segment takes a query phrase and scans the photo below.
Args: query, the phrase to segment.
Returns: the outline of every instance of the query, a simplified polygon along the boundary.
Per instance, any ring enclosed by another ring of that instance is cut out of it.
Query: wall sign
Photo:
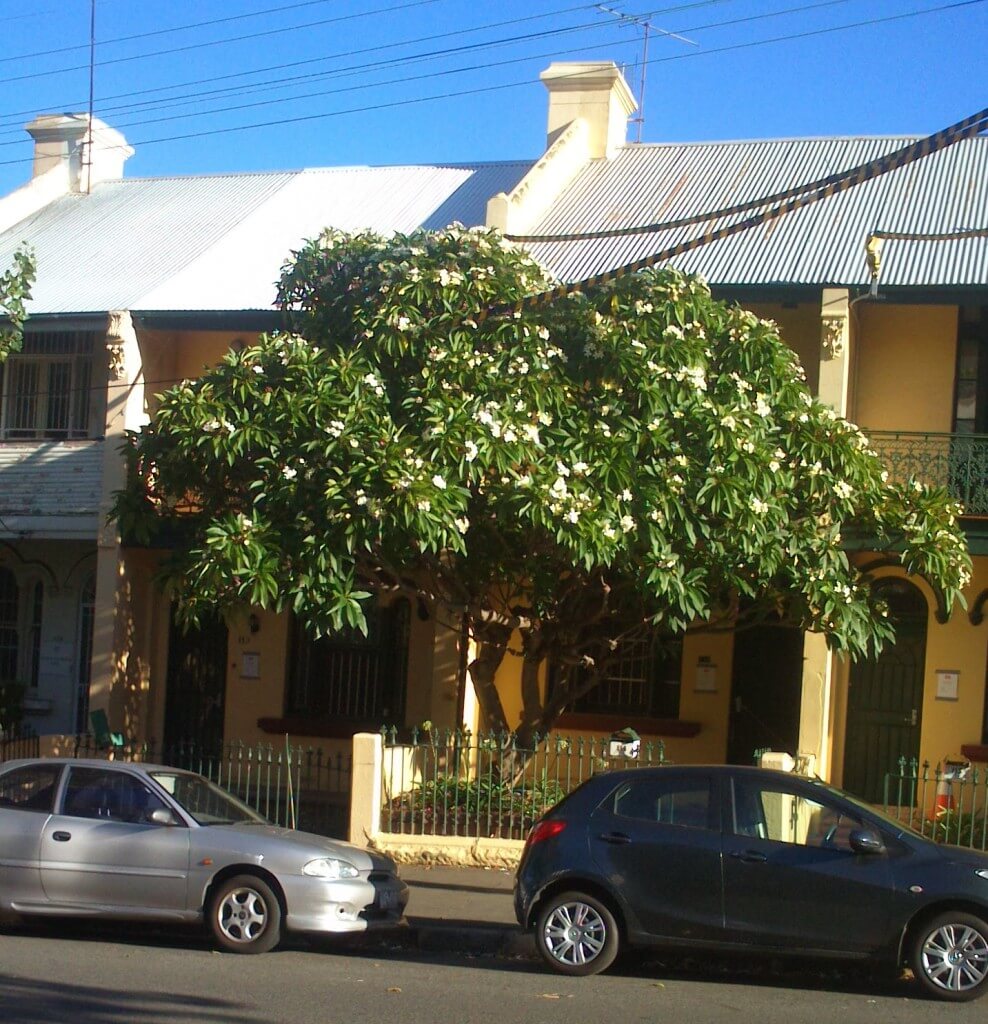
[[[242,652],[241,670],[240,674],[242,679],[256,679],[260,678],[260,654],[257,652],[247,652]]]
[[[936,670],[936,700],[958,701],[959,679],[959,671],[955,670]]]

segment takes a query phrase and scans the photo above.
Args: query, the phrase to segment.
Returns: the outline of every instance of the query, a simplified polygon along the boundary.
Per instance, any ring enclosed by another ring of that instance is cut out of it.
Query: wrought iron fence
[[[980,516],[988,515],[988,439],[987,435],[876,431],[867,433],[872,446],[882,459],[893,479],[903,484],[912,478],[924,483],[945,488],[951,496],[961,502],[967,515]]]
[[[900,758],[897,771],[886,774],[884,788],[884,806],[886,813],[929,838],[939,842],[988,851],[988,772],[966,764],[956,765],[948,762],[933,767],[928,763]]]
[[[39,738],[33,730],[29,729],[14,731],[0,731],[0,763],[10,760],[35,757],[39,756],[40,748]]]
[[[413,730],[408,740],[400,740],[396,729],[384,730],[384,759],[381,831],[397,834],[509,838],[524,839],[534,822],[568,793],[597,772],[616,768],[663,765],[665,748],[661,741],[641,744],[637,757],[610,756],[608,739],[554,736],[536,739],[531,749],[521,748],[514,734],[498,733],[479,734]]]
[[[164,747],[153,741],[108,747],[97,745],[93,736],[79,736],[73,753],[80,757],[108,757],[111,753],[114,759],[166,765],[200,773],[230,791],[275,824],[344,839],[348,834],[352,755],[348,753],[327,754],[320,748],[264,743],[227,742],[219,748],[207,748],[193,742],[182,742]]]

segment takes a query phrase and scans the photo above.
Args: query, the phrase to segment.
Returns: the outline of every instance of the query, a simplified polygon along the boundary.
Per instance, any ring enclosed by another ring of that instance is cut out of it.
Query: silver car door
[[[128,907],[154,911],[186,911],[190,845],[189,830],[185,825],[163,825],[151,821],[151,812],[167,806],[139,777],[121,768],[71,767],[59,810],[44,825],[40,845],[41,879],[45,894],[52,903],[93,907]]]
[[[34,763],[13,768],[0,775],[0,908],[8,910],[46,902],[40,879],[39,852],[42,831],[54,805],[54,799],[62,767],[48,763]]]

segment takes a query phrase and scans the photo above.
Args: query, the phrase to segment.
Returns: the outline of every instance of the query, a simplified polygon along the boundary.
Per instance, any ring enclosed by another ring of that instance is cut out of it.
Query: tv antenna
[[[648,58],[649,35],[654,31],[663,36],[675,39],[696,46],[700,45],[697,42],[674,32],[666,30],[654,25],[649,14],[638,15],[628,14],[602,4],[596,4],[598,10],[614,17],[624,24],[633,26],[642,31],[642,50],[638,94],[637,101],[638,105],[637,116],[630,120],[636,127],[636,143],[642,142],[642,132],[645,119],[645,89]]]

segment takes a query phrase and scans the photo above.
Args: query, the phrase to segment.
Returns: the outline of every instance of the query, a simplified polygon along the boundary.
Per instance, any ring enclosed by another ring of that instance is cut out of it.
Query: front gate
[[[857,661],[851,668],[846,726],[843,787],[871,803],[881,803],[884,797],[884,781],[888,766],[918,758],[921,721],[928,609],[925,598],[914,585],[902,579],[889,579],[875,585],[886,602],[896,628],[895,640],[884,648],[877,659]]]

